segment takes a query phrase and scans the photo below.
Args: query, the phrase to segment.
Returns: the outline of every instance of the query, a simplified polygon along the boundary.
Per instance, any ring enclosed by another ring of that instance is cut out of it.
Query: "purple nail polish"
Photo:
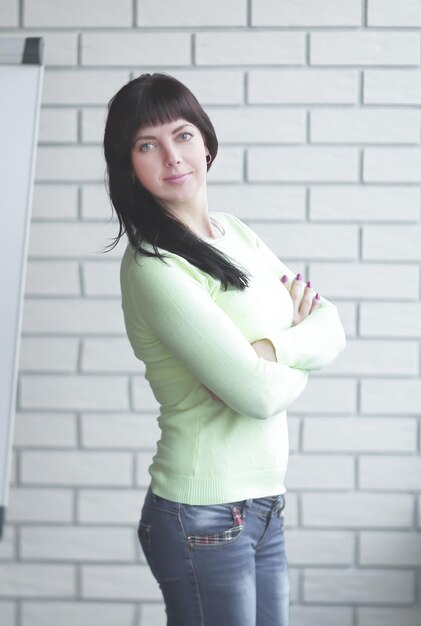
[[[311,281],[307,281],[306,286],[307,288],[311,288]]]
[[[299,272],[296,276],[296,280],[299,281],[303,280],[302,279],[302,276]]]
[[[320,301],[320,295],[318,292],[315,297],[316,299],[316,300]]]
[[[281,282],[284,284],[286,284],[288,281],[288,277],[285,275],[284,274],[281,278]]]

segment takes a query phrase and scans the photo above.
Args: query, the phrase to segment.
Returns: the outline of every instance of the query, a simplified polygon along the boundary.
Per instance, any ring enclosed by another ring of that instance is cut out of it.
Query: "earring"
[[[209,154],[207,155],[206,156],[206,161],[208,165],[211,163],[212,159],[211,155]]]
[[[134,173],[132,173],[131,176],[132,183],[135,184],[136,180],[136,177]]]

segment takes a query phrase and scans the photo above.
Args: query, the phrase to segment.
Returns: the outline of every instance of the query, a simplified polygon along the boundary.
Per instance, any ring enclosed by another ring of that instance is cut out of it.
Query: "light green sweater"
[[[150,469],[152,490],[161,497],[188,504],[214,504],[259,497],[285,492],[284,479],[287,468],[289,447],[286,410],[305,388],[310,370],[320,369],[333,360],[345,346],[345,334],[335,306],[322,297],[320,307],[299,324],[291,328],[293,310],[291,296],[280,280],[282,275],[295,276],[251,229],[235,216],[224,212],[212,212],[212,216],[225,228],[225,235],[217,239],[203,238],[243,266],[252,275],[249,287],[242,291],[231,288],[224,292],[220,282],[176,254],[162,250],[168,257],[165,263],[157,258],[138,256],[135,262],[133,248],[128,244],[121,263],[122,304],[127,333],[135,354],[146,366],[146,377],[160,406],[159,424],[162,434]],[[277,363],[258,357],[250,344],[260,338],[269,338],[275,346]],[[206,386],[221,399],[216,401],[209,393]]]

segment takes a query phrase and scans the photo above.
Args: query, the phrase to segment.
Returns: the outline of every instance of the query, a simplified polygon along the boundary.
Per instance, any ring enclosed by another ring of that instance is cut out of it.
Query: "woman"
[[[164,595],[169,626],[287,626],[289,582],[283,530],[284,480],[288,458],[287,408],[305,389],[309,373],[330,363],[345,346],[345,335],[335,306],[314,292],[298,273],[296,277],[249,227],[229,212],[209,212],[206,191],[206,175],[217,154],[218,143],[211,122],[191,92],[177,80],[164,74],[145,74],[123,86],[109,103],[104,142],[110,197],[121,226],[115,243],[126,233],[129,241],[121,263],[122,305],[127,333],[136,356],[146,364],[146,376],[160,405],[159,425],[162,433],[150,470],[151,485],[145,500],[137,532],[148,563]]]

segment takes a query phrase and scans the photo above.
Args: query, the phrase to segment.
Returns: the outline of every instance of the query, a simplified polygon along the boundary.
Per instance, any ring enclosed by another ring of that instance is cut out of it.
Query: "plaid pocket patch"
[[[218,533],[206,535],[191,535],[187,538],[190,544],[214,545],[218,544],[222,544],[232,540],[240,534],[244,526],[244,520],[241,511],[237,506],[232,508],[233,525],[231,528],[225,531]]]

